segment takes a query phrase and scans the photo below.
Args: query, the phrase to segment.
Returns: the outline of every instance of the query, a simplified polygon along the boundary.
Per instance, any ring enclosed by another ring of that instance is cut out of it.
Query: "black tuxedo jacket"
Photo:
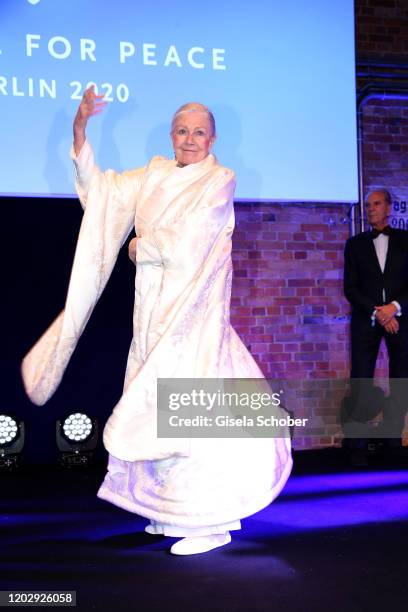
[[[391,229],[384,272],[381,271],[370,231],[366,231],[348,239],[345,246],[344,259],[344,294],[353,307],[353,315],[362,316],[370,318],[375,307],[395,300],[399,302],[402,312],[400,323],[408,324],[408,230]],[[385,303],[383,299],[383,288],[385,292]]]

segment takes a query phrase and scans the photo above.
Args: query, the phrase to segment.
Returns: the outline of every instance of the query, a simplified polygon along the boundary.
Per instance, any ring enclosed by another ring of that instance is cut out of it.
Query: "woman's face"
[[[179,165],[183,166],[203,160],[209,153],[212,145],[215,139],[212,134],[211,124],[207,112],[193,110],[180,113],[176,118],[171,134],[174,152]]]

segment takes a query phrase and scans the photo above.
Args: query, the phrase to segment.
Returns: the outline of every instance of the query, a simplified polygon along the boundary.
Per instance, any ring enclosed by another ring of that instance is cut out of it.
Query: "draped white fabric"
[[[78,175],[77,190],[85,210],[74,261],[65,309],[25,357],[22,372],[27,392],[34,403],[43,404],[56,390],[79,338],[110,275],[120,249],[134,224],[138,238],[132,339],[129,353],[123,394],[107,423],[104,432],[104,444],[110,454],[108,473],[98,495],[120,506],[162,523],[189,528],[228,523],[253,513],[270,503],[283,487],[291,469],[290,443],[288,439],[174,439],[156,438],[156,378],[203,378],[234,377],[263,378],[262,373],[230,324],[229,314],[232,272],[231,255],[231,238],[234,226],[233,198],[235,179],[232,171],[219,165],[212,154],[198,163],[179,168],[173,160],[155,158],[144,168],[120,174],[100,171],[94,163],[91,147],[87,142],[76,161]]]

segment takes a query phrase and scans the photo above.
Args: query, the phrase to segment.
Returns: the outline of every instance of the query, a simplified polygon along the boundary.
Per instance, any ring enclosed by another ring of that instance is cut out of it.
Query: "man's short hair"
[[[369,191],[365,199],[365,203],[367,202],[369,197],[374,193],[379,193],[383,194],[384,198],[388,205],[392,205],[392,198],[391,194],[386,188],[382,187],[374,189],[373,189]]]

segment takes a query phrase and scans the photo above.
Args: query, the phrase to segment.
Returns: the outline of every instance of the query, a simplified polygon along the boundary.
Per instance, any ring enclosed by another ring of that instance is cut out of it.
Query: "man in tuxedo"
[[[383,414],[382,428],[386,444],[393,449],[400,448],[408,397],[407,392],[408,368],[408,231],[391,228],[388,224],[388,218],[391,212],[391,195],[386,189],[382,188],[369,193],[365,203],[367,218],[372,229],[348,239],[345,247],[344,280],[344,294],[352,306],[351,329],[351,396],[349,419],[357,423],[366,423],[382,410]],[[390,396],[386,399],[375,392],[372,382],[381,341],[384,336],[389,358]],[[350,439],[351,451],[366,452],[367,439]]]

